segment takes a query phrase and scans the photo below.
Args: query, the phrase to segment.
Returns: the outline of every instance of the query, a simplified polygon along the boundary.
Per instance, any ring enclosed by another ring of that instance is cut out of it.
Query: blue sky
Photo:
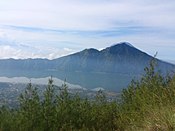
[[[73,0],[0,0],[0,58],[38,58],[38,57],[51,59],[59,57],[82,50],[85,48],[92,48],[102,49],[111,45],[124,41],[129,42],[136,47],[146,52],[151,55],[154,55],[158,51],[158,58],[165,60],[175,60],[175,0],[148,0],[144,1],[136,0]]]

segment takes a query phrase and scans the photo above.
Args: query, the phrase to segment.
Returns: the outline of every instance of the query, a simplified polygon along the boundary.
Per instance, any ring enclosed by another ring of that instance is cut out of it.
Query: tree
[[[41,108],[39,96],[37,92],[37,88],[32,86],[31,81],[27,86],[27,87],[24,93],[20,95],[19,100],[20,104],[19,113],[20,119],[19,117],[20,121],[19,125],[21,129],[22,130],[33,130],[38,128],[40,124],[41,118]]]
[[[52,77],[48,80],[48,84],[46,89],[44,93],[44,99],[42,103],[42,110],[43,118],[44,124],[43,122],[43,127],[45,127],[45,130],[52,130],[54,126],[52,125],[54,125],[56,120],[55,119],[55,91]]]

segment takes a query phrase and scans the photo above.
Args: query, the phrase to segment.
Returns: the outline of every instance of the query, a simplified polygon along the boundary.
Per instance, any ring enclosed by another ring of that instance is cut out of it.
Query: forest
[[[60,130],[65,131],[69,130],[76,131],[78,130],[87,131],[99,130],[104,131],[110,131],[114,130],[121,131],[132,131],[149,130],[153,131],[162,130],[175,130],[175,75],[172,73],[164,75],[160,72],[156,70],[156,63],[153,59],[148,66],[144,70],[145,72],[141,79],[137,80],[133,80],[128,87],[122,90],[120,99],[112,100],[111,101],[107,99],[102,91],[97,92],[96,96],[93,100],[86,98],[81,98],[78,94],[74,95],[69,94],[66,83],[63,84],[59,91],[55,91],[54,81],[50,77],[47,87],[44,92],[42,99],[39,95],[36,87],[29,83],[25,91],[19,97],[19,108],[9,108],[8,106],[4,106],[0,107],[0,131],[53,131]]]

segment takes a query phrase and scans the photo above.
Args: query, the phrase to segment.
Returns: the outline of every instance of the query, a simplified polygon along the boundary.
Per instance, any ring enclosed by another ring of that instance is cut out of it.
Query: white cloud
[[[42,46],[42,43],[40,46],[36,45],[32,45],[20,43],[20,42],[8,39],[0,38],[0,57],[1,59],[12,58],[18,59],[19,58],[23,59],[28,58],[45,58],[52,59],[56,58],[69,54],[73,52],[73,50],[68,48],[55,48],[47,46]]]
[[[63,1],[59,0],[32,0],[28,1],[20,0],[15,0],[11,1],[7,0],[5,1],[1,1],[0,4],[1,11],[0,12],[0,18],[1,24],[19,25],[42,27],[68,29],[73,29],[90,30],[99,29],[97,30],[111,28],[119,26],[126,26],[125,24],[129,25],[136,24],[143,24],[146,26],[166,26],[170,27],[175,25],[173,21],[175,20],[174,14],[175,8],[174,10],[175,2],[171,0],[167,1],[161,0],[157,1],[147,0],[146,2],[135,0],[131,1],[127,0],[119,1],[98,1],[100,0],[86,2],[88,1],[72,0],[67,0]]]
[[[151,53],[156,51],[160,52],[160,58],[166,59],[173,58],[175,50],[171,48],[175,40],[174,36],[175,34],[175,0],[148,0],[144,1],[136,0],[88,0],[89,1],[81,0],[27,0],[0,0],[0,39],[7,40],[1,47],[0,52],[1,50],[0,58],[9,57],[24,58],[29,57],[36,58],[34,57],[50,58],[50,59],[62,56],[73,52],[92,47],[100,49],[120,41],[128,41],[132,43],[137,47]],[[22,27],[37,27],[39,30],[35,28],[31,29],[17,28]],[[18,27],[14,29],[8,25],[12,25]]]
[[[71,51],[66,50],[62,49],[58,49],[46,50],[48,49],[43,50],[37,49],[39,50],[29,50],[28,48],[24,48],[20,47],[16,48],[8,45],[9,46],[5,45],[0,45],[0,58],[3,59],[12,58],[17,59],[21,58],[19,59],[32,58],[45,58],[52,59],[60,57],[71,53]]]

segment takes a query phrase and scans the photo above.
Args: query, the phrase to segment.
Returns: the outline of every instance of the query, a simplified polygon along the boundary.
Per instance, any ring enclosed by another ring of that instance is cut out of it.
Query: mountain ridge
[[[56,59],[55,61],[59,60],[58,65],[63,68],[60,69],[65,70],[74,71],[72,70],[79,71],[88,71],[95,72],[122,73],[126,73],[130,74],[134,73],[139,74],[143,72],[145,67],[148,66],[149,62],[153,57],[129,44],[125,42],[113,45],[104,49],[100,51],[90,48],[91,49],[86,49],[84,50],[71,55],[66,56],[60,59],[61,58]],[[164,68],[169,69],[167,68],[172,68],[169,66],[173,66],[175,65],[164,62],[158,59],[156,59],[158,62],[160,66],[159,70],[164,70],[161,72],[166,72]],[[69,60],[69,63],[65,62]],[[69,66],[71,63],[71,67]]]
[[[99,51],[99,50],[92,48],[82,50],[82,51],[55,59],[51,60],[45,59],[39,59],[41,58],[35,59],[2,59],[0,61],[0,70],[8,69],[17,70],[52,70],[71,71],[92,72],[118,73],[135,74],[140,74],[144,72],[144,68],[149,65],[149,61],[154,58],[150,55],[138,49],[131,44],[127,42],[121,42],[119,43],[111,46]],[[156,59],[158,64],[158,69],[162,71],[163,73],[168,72],[172,71],[170,70],[175,70],[175,65],[173,64]]]

